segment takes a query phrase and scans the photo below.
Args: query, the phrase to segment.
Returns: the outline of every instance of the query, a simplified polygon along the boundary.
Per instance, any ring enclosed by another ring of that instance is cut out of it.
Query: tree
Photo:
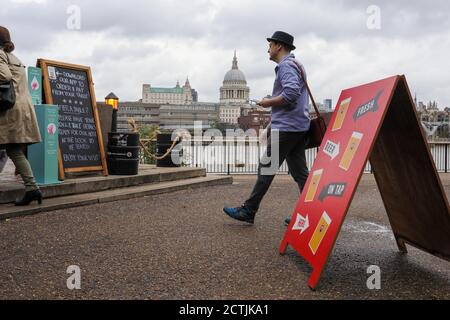
[[[159,126],[154,124],[150,125],[146,124],[140,124],[142,125],[137,125],[137,128],[140,135],[140,140],[144,142],[146,146],[148,151],[152,154],[156,155],[156,143],[153,141],[144,141],[147,139],[155,139],[157,134],[157,133],[161,132],[159,130]],[[147,164],[156,164],[156,160],[152,157],[148,156],[144,151],[143,153],[144,163]]]

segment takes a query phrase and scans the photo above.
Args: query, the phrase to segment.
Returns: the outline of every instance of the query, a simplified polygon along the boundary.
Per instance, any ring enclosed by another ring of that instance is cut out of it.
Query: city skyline
[[[223,75],[229,68],[236,49],[241,70],[245,73],[250,90],[250,99],[259,99],[271,93],[275,64],[268,59],[266,38],[276,30],[284,30],[294,35],[297,48],[294,52],[305,66],[312,91],[318,101],[329,98],[336,102],[341,90],[396,74],[405,74],[412,92],[417,94],[418,100],[425,102],[436,100],[440,109],[450,106],[450,74],[443,72],[448,64],[447,53],[450,49],[449,20],[444,13],[449,11],[450,5],[444,1],[437,1],[431,6],[421,3],[394,3],[384,0],[374,4],[369,1],[351,1],[331,3],[323,1],[310,2],[285,0],[275,4],[269,1],[238,1],[198,0],[187,3],[180,1],[131,1],[125,9],[119,2],[97,1],[7,0],[0,11],[1,24],[9,28],[16,46],[16,54],[27,66],[34,66],[38,57],[91,66],[98,101],[113,90],[122,101],[131,101],[140,96],[141,86],[145,82],[157,86],[171,86],[177,80],[182,81],[188,75],[193,88],[199,92],[199,101],[217,101]],[[275,19],[272,14],[283,7],[283,19]],[[102,15],[98,14],[98,6],[102,6]]]

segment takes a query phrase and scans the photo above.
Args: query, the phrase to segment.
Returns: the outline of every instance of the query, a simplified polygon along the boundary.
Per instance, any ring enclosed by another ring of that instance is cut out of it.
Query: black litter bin
[[[108,170],[111,175],[134,175],[138,174],[139,160],[139,133],[122,133],[112,132],[108,134],[108,150],[107,154],[108,164]]]
[[[157,140],[156,144],[157,154],[155,154],[159,157],[163,156],[172,145],[173,144],[172,137],[172,133],[163,133],[157,135]],[[180,167],[181,164],[177,164],[172,161],[172,157],[170,152],[165,158],[159,160],[158,158],[156,161],[156,166],[159,167]],[[174,148],[181,142],[180,138],[175,145]],[[180,158],[182,155],[182,151],[180,151],[179,154]]]

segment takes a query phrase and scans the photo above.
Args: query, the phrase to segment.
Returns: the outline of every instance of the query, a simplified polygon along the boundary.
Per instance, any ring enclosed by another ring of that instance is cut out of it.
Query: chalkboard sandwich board
[[[42,59],[38,59],[37,65],[42,69],[44,97],[45,103],[57,105],[59,109],[59,146],[58,157],[59,179],[64,181],[65,173],[74,173],[94,171],[101,171],[104,175],[108,175],[103,143],[92,78],[90,67]]]

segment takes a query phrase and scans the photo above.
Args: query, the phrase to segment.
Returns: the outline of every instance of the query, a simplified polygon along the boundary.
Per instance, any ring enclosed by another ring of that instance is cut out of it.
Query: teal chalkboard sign
[[[28,78],[29,90],[32,100],[33,105],[38,105],[42,104],[43,99],[42,98],[42,72],[40,68],[32,67],[28,67]]]
[[[35,111],[42,139],[40,143],[30,145],[28,148],[28,155],[29,161],[38,184],[43,185],[54,184],[58,183],[58,107],[53,105],[35,105]]]

